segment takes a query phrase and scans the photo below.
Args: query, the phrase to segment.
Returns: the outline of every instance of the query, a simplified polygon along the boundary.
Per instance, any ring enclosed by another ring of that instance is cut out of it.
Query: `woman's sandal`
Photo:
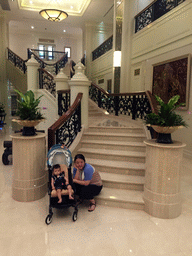
[[[89,206],[91,208],[93,206],[95,206],[94,209],[89,209],[87,210],[90,212],[94,211],[96,207],[96,202],[94,203],[90,203]]]

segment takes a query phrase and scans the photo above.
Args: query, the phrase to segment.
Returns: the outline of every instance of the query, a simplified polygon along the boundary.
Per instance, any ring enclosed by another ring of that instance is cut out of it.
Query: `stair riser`
[[[128,156],[114,155],[102,154],[92,153],[86,152],[85,154],[83,151],[83,155],[84,154],[86,158],[99,159],[103,160],[120,161],[132,162],[141,163],[145,163],[145,157],[138,157]],[[81,149],[80,152],[82,152]]]
[[[118,128],[112,127],[114,128],[100,127],[89,127],[89,131],[92,132],[102,132],[106,133],[104,132],[109,133],[125,133],[123,134],[132,133],[138,133],[142,134],[143,132],[143,131],[140,127],[139,129],[135,128],[131,128],[125,127]]]
[[[83,140],[102,140],[102,139],[106,141],[116,141],[133,142],[142,142],[146,139],[144,137],[140,137],[128,136],[121,136],[105,135],[106,136],[99,135],[101,136],[97,135],[95,135],[89,134],[91,135],[85,134],[83,136]]]
[[[103,184],[104,187],[109,188],[122,189],[126,190],[130,190],[143,191],[144,189],[144,184],[136,184],[120,183],[102,180]]]
[[[143,204],[131,202],[125,202],[110,200],[98,198],[96,196],[96,201],[98,205],[102,205],[112,207],[117,207],[125,209],[140,210],[144,210],[144,202]]]
[[[122,168],[116,168],[105,166],[101,166],[93,164],[93,165],[97,171],[102,172],[112,173],[119,174],[128,175],[141,176],[145,176],[145,170],[139,170]],[[89,162],[90,164],[92,163],[90,162]]]
[[[81,144],[83,148],[92,148],[96,149],[101,148],[99,149],[113,150],[130,151],[143,152],[147,151],[145,146],[141,147],[137,146],[132,146],[120,145],[100,144],[85,142],[81,142],[83,143]]]

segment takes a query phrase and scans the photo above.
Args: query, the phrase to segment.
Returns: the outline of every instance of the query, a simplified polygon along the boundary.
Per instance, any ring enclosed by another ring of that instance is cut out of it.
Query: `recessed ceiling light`
[[[33,4],[33,1],[30,1],[30,4]]]
[[[34,26],[31,26],[31,29],[34,29]]]
[[[66,30],[63,30],[63,32],[66,32]]]
[[[75,7],[71,6],[69,7],[72,9]]]

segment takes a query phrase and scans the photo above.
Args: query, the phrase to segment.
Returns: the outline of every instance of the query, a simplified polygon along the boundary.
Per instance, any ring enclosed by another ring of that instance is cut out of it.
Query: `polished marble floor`
[[[73,222],[72,217],[73,209],[61,210],[54,210],[53,221],[48,227],[45,223],[45,218],[48,213],[48,195],[40,200],[33,202],[26,203],[18,202],[12,199],[11,183],[12,181],[12,165],[4,166],[0,161],[0,256],[70,256],[74,255],[83,256],[157,256],[192,256],[192,161],[188,159],[184,159],[181,174],[182,208],[182,213],[177,219],[166,220],[155,218],[142,211],[128,210],[103,206],[97,206],[95,211],[90,213],[87,210],[87,205],[82,205],[79,209],[77,222]],[[9,133],[11,133],[11,127],[6,129],[0,130],[0,155],[2,155],[3,149],[3,141],[9,139]]]

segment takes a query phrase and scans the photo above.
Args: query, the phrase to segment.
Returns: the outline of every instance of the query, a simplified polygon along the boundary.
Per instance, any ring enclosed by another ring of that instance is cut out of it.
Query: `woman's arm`
[[[69,184],[68,175],[68,169],[66,165],[64,164],[60,164],[61,170],[61,172],[64,172],[64,176],[66,181],[66,184]]]
[[[88,185],[90,184],[90,180],[85,181],[83,180],[75,179],[74,177],[73,182],[81,185],[89,186]]]

